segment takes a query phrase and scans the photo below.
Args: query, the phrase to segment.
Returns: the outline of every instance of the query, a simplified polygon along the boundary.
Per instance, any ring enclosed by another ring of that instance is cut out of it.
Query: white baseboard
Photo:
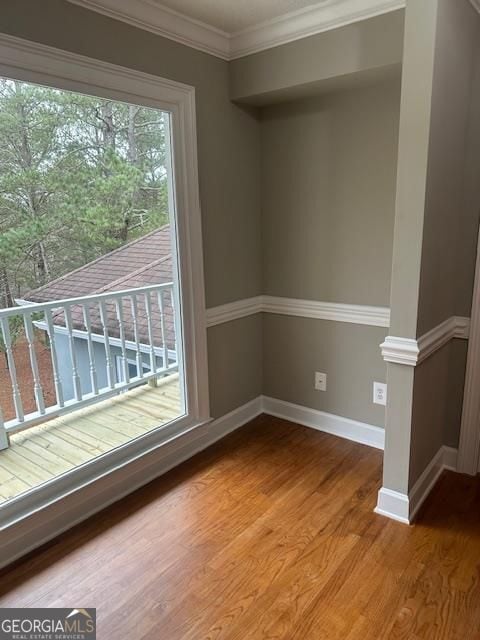
[[[220,418],[190,430],[186,433],[173,438],[154,452],[86,486],[39,511],[35,511],[0,532],[0,569],[22,556],[47,542],[139,488],[172,469],[256,417],[263,412],[262,398],[258,397]]]
[[[376,513],[406,524],[412,524],[420,508],[434,487],[443,471],[446,470],[451,470],[455,471],[457,466],[457,450],[451,447],[443,446],[438,451],[419,478],[408,495],[404,494],[382,487],[379,492],[377,506],[375,510]]]
[[[298,405],[269,397],[263,397],[263,409],[264,413],[288,420],[318,430],[379,449],[384,449],[385,432],[382,428],[332,414]]]
[[[378,497],[378,502],[376,508],[374,509],[375,513],[385,516],[389,518],[405,524],[410,524],[409,513],[409,500],[407,495],[382,487],[379,492]]]
[[[444,470],[449,470],[456,471],[457,467],[457,460],[458,450],[450,447],[442,446],[415,484],[410,494],[410,521],[413,521],[421,506],[432,490]]]

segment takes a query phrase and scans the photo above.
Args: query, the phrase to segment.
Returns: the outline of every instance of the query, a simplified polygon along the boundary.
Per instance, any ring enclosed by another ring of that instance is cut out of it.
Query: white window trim
[[[10,544],[17,527],[42,527],[41,514],[52,505],[68,501],[76,493],[93,484],[100,484],[111,474],[128,476],[129,467],[138,469],[138,461],[179,437],[209,422],[209,402],[201,218],[198,183],[195,89],[187,85],[0,33],[0,75],[26,81],[142,105],[170,112],[173,132],[173,157],[175,184],[177,238],[182,291],[183,341],[186,358],[185,372],[187,413],[177,420],[43,484],[27,493],[11,500],[0,507],[0,547]]]

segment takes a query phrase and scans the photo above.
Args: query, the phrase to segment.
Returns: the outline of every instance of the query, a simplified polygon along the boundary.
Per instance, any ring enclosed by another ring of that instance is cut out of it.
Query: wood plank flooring
[[[0,504],[63,473],[127,442],[180,415],[180,402],[178,373],[159,380],[157,387],[143,385],[91,406],[54,419],[11,436],[10,447],[0,452]]]
[[[264,416],[33,554],[0,575],[0,606],[97,607],[99,640],[247,640],[373,640],[390,639],[467,640],[480,638],[480,480],[449,473],[444,475],[423,508],[417,524],[410,528],[372,513],[381,479],[382,452],[269,417]]]

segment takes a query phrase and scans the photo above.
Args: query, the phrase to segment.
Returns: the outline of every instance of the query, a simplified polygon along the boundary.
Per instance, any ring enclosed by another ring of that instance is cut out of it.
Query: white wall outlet
[[[315,389],[319,391],[326,391],[327,387],[327,373],[315,372]]]
[[[387,385],[384,383],[374,382],[373,387],[373,403],[385,406],[387,401]]]

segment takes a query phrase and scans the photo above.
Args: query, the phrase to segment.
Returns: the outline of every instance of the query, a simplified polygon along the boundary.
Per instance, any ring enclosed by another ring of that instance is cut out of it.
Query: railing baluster
[[[104,343],[105,352],[106,360],[106,366],[108,385],[110,389],[114,389],[115,385],[115,381],[112,357],[111,353],[109,336],[108,332],[108,328],[107,313],[104,301],[102,298],[99,302],[100,317],[103,329]]]
[[[87,344],[89,359],[90,379],[91,381],[92,391],[95,395],[99,394],[96,368],[94,347],[92,337],[90,314],[90,307],[89,303],[82,305],[85,328],[87,335]]]
[[[117,317],[119,324],[119,332],[121,345],[122,357],[122,361],[124,376],[124,382],[129,383],[130,379],[128,364],[128,360],[125,341],[125,333],[123,317],[122,299],[117,297],[115,299],[115,305]]]
[[[131,303],[132,321],[136,354],[137,372],[137,377],[143,378],[143,367],[142,356],[140,348],[140,343],[138,331],[138,323],[137,319],[138,315],[138,308],[136,294],[131,296]]]
[[[54,383],[56,395],[57,403],[59,407],[63,407],[64,403],[63,390],[61,378],[59,370],[57,353],[56,348],[55,332],[52,317],[52,313],[50,309],[45,309],[45,318],[47,326],[47,332],[49,337],[51,358],[52,364]]]
[[[150,292],[146,292],[144,295],[145,299],[146,313],[148,334],[150,346],[150,365],[151,373],[154,373],[156,371],[155,360],[155,352],[153,338],[152,312],[152,307],[151,303]]]
[[[66,305],[63,307],[64,311],[67,331],[68,333],[69,347],[72,369],[72,380],[75,400],[79,401],[82,399],[82,395],[80,379],[78,371],[75,343],[75,339],[73,333],[73,324],[70,305]]]
[[[45,406],[43,393],[35,350],[35,339],[32,321],[30,313],[26,313],[23,318],[26,337],[28,342],[29,354],[34,386],[34,396],[38,412],[42,415],[45,413]]]
[[[15,362],[12,347],[11,334],[10,332],[9,319],[2,316],[1,322],[3,337],[9,372],[12,389],[13,400],[17,419],[20,423],[24,422],[24,414],[22,401],[17,379]]]
[[[10,434],[38,422],[41,417],[61,415],[136,386],[146,380],[156,387],[159,375],[176,370],[180,367],[181,353],[177,355],[176,362],[169,362],[168,333],[170,329],[170,295],[175,324],[178,320],[173,306],[174,298],[172,282],[94,295],[10,308],[0,310],[0,331],[4,344],[3,350],[8,363],[15,417],[8,416],[4,422],[0,412],[0,450],[8,446]],[[13,346],[13,322],[25,333],[25,345],[28,345],[36,406],[25,413],[23,405],[23,381],[17,371]],[[53,379],[57,403],[45,407],[43,368],[35,347],[35,326],[48,333],[50,350],[49,376]],[[83,375],[88,377],[86,356],[85,363],[77,348],[82,344],[88,346],[88,359],[92,392],[82,389]],[[121,350],[125,380],[116,380],[113,348]],[[107,380],[100,381],[99,359],[95,341],[105,349],[105,365],[102,357],[102,373],[105,366]],[[137,375],[130,375],[128,367],[128,355],[135,352]],[[112,336],[112,320],[119,322],[119,337]],[[65,380],[72,376],[73,388],[66,397]],[[148,354],[150,370],[146,371],[148,361],[143,354]],[[36,314],[43,315],[43,319],[35,320]],[[161,318],[157,320],[157,307]],[[63,351],[63,346],[71,359]],[[177,345],[175,334],[175,350]]]
[[[165,318],[165,308],[164,301],[163,292],[164,291],[160,290],[157,292],[158,296],[158,302],[160,314],[160,321],[162,338],[163,346],[163,368],[168,368],[168,351],[166,331]]]

